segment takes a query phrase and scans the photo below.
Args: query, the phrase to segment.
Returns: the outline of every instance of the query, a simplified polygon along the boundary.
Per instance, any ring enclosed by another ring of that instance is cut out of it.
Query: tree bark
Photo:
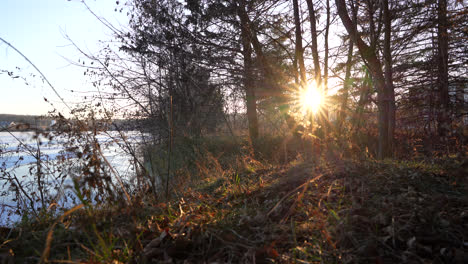
[[[258,128],[258,120],[256,106],[256,98],[253,83],[253,70],[251,40],[251,34],[249,28],[248,22],[245,18],[245,16],[240,16],[241,24],[241,36],[242,40],[244,68],[243,75],[243,81],[246,94],[247,115],[249,126],[249,135],[253,144],[258,138],[259,133]],[[242,4],[239,8],[245,8]]]
[[[309,13],[309,17],[311,28],[311,35],[312,41],[311,45],[313,61],[314,65],[315,79],[317,85],[320,86],[321,82],[321,71],[320,67],[318,51],[317,36],[316,19],[314,5],[312,0],[306,0],[308,8]]]
[[[328,67],[329,47],[329,39],[330,17],[330,1],[326,0],[326,18],[325,37],[324,46],[325,50],[324,59],[324,74],[323,78],[324,78],[323,82],[324,96],[327,96],[328,92]],[[329,120],[329,115],[328,110],[325,106],[324,110],[324,114],[326,119]]]
[[[383,53],[385,69],[385,80],[386,84],[385,89],[385,99],[387,103],[389,118],[388,134],[389,140],[389,152],[392,153],[393,151],[393,143],[395,127],[396,116],[395,101],[395,95],[393,81],[393,76],[392,67],[393,67],[391,51],[391,23],[392,19],[390,13],[388,0],[383,0],[383,15],[385,31],[384,38],[384,46]]]
[[[237,6],[237,12],[242,24],[242,28],[247,36],[250,42],[251,43],[259,61],[260,61],[261,69],[266,77],[274,82],[276,79],[275,75],[263,52],[262,46],[258,39],[257,35],[252,28],[252,24],[248,15],[245,9],[245,0],[241,0]]]
[[[439,0],[437,8],[438,14],[438,30],[437,34],[438,40],[438,85],[439,95],[440,109],[438,115],[438,133],[442,140],[447,136],[449,128],[450,120],[449,114],[450,110],[450,106],[448,74],[448,35],[447,4],[447,0]]]
[[[295,35],[296,39],[295,48],[295,57],[297,60],[298,65],[299,63],[300,82],[301,86],[302,86],[306,85],[307,81],[306,76],[306,72],[303,55],[302,38],[301,26],[300,21],[299,13],[298,0],[293,0],[294,17],[295,25]]]

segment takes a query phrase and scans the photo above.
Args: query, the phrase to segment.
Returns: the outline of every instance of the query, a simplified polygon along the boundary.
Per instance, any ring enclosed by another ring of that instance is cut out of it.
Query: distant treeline
[[[17,125],[26,124],[30,126],[23,128],[11,127],[11,129],[16,130],[16,129],[23,130],[28,130],[31,128],[38,126],[42,127],[44,129],[49,126],[53,124],[52,120],[57,120],[53,117],[48,116],[30,115],[24,115],[4,114],[0,114],[0,127],[8,127],[13,121]],[[112,120],[111,124],[106,126],[110,130],[116,130],[114,129],[123,130],[133,130],[138,127],[137,120],[120,119]],[[105,123],[109,124],[109,123],[104,121],[101,123]]]
[[[48,120],[52,121],[53,119],[54,118],[44,116],[32,115],[23,115],[5,114],[0,114],[0,121],[10,122],[21,123],[25,123],[32,124],[37,120]]]

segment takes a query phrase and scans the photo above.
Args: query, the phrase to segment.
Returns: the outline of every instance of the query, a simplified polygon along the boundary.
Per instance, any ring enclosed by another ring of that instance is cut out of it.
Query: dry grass
[[[65,263],[79,262],[98,263],[326,263],[466,263],[468,255],[468,200],[466,162],[452,161],[441,164],[340,160],[339,165],[330,165],[330,160],[318,162],[299,160],[289,165],[279,166],[265,165],[249,159],[241,161],[245,170],[228,170],[205,177],[194,185],[186,185],[168,203],[144,196],[134,200],[130,208],[120,208],[116,205],[94,210],[92,214],[81,212],[66,217],[55,226],[54,237],[47,240],[50,244],[50,261]],[[39,260],[49,228],[30,230],[33,225],[23,226],[16,239],[6,244],[19,261]],[[221,170],[219,166],[212,166],[217,170]],[[33,242],[22,243],[28,239]]]

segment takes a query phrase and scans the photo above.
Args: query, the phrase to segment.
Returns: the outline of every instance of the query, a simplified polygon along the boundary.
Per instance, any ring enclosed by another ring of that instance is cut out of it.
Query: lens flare
[[[303,114],[306,114],[312,112],[314,115],[318,112],[321,107],[322,103],[323,100],[322,95],[314,82],[299,91],[299,101]]]

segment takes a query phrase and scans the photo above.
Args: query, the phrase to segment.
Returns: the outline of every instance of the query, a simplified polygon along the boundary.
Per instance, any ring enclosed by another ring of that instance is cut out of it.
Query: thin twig
[[[11,44],[2,38],[0,36],[0,40],[3,42],[18,53],[21,56],[30,64],[31,64],[34,68],[42,77],[51,88],[57,96],[67,108],[71,111],[73,110],[71,108],[60,95],[55,88],[49,81],[43,73],[36,67],[34,63],[27,58],[24,54],[17,49]]]

